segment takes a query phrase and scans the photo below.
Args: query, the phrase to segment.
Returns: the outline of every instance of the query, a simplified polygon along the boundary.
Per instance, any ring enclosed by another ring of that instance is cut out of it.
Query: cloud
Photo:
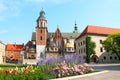
[[[0,0],[0,21],[2,21],[14,16],[17,16],[19,14],[20,10],[19,7],[20,9],[20,2],[17,0]]]

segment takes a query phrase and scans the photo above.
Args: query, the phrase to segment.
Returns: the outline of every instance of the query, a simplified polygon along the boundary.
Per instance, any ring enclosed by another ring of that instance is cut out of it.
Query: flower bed
[[[91,68],[88,64],[84,63],[83,65],[69,64],[67,64],[64,62],[61,63],[57,65],[52,69],[51,69],[49,73],[52,74],[56,74],[56,78],[59,78],[68,76],[72,76],[85,74],[90,73],[94,71],[93,68]]]
[[[38,65],[36,66],[23,66],[23,67],[19,65],[19,66],[15,68],[11,68],[9,65],[10,68],[6,69],[7,68],[3,69],[4,65],[3,65],[1,69],[0,67],[0,79],[3,80],[22,80],[20,79],[25,80],[45,80],[59,78],[73,76],[85,74],[90,73],[95,71],[87,64],[82,62],[84,62],[84,61],[79,55],[75,54],[74,55],[63,57],[58,58],[58,60],[56,60],[52,57],[49,59],[39,60]],[[14,66],[12,65],[12,67],[16,67]]]
[[[22,80],[46,80],[54,78],[59,78],[68,76],[72,76],[86,74],[94,71],[89,65],[85,63],[82,65],[70,64],[66,64],[65,61],[60,63],[59,63],[53,66],[51,65],[45,65],[37,66],[33,68],[33,66],[30,66],[19,68],[16,67],[15,69],[4,69],[0,68],[0,79],[3,80],[21,80],[22,77]]]

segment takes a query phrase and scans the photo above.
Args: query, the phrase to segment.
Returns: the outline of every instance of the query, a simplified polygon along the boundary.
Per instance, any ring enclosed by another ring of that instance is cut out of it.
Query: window
[[[114,59],[117,60],[117,57],[115,55]]]
[[[45,23],[44,22],[44,27],[46,27]]]
[[[42,36],[41,35],[40,40],[42,40]]]
[[[41,28],[41,32],[42,34],[42,30]]]
[[[85,41],[83,41],[83,46],[85,43]]]
[[[42,21],[41,23],[41,28],[42,26]]]
[[[54,50],[52,46],[51,48],[52,52]]]
[[[110,60],[112,60],[112,56],[110,56]]]
[[[105,55],[104,57],[103,57],[105,61],[106,59]]]
[[[102,40],[100,40],[100,44],[102,44]]]
[[[81,53],[83,53],[82,47],[81,49]]]
[[[43,53],[41,51],[40,56],[40,58],[43,58]]]
[[[82,47],[82,43],[81,41],[81,45]]]
[[[84,47],[84,49],[84,54],[86,51]]]
[[[103,48],[101,46],[100,51],[101,52],[103,52]]]
[[[57,48],[54,49],[57,51]]]
[[[71,49],[72,48],[68,48],[69,52]]]
[[[49,51],[49,48],[47,48],[47,51]]]
[[[80,53],[80,48],[79,50],[79,55]]]

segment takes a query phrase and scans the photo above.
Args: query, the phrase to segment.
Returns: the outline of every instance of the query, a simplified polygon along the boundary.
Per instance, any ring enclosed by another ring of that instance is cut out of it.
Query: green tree
[[[92,41],[90,36],[87,36],[86,39],[86,62],[89,63],[90,63],[90,58],[92,54],[95,54],[95,50],[94,50],[96,46],[95,42]]]
[[[103,41],[103,46],[105,49],[106,50],[112,53],[112,54],[116,54],[120,61],[120,33],[113,33],[115,34],[110,34],[107,39]]]

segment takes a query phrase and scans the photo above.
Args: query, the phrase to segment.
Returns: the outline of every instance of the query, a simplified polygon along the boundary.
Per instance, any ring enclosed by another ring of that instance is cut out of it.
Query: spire
[[[79,32],[78,29],[76,22],[76,21],[75,19],[75,24],[73,33],[78,33]]]

